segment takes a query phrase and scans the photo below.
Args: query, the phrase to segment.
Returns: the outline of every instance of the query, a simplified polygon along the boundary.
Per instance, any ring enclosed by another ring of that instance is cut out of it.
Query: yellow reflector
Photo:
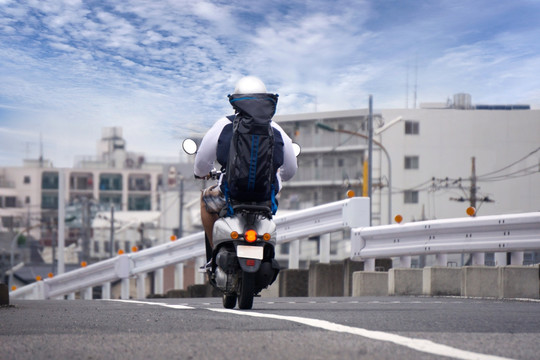
[[[250,242],[255,242],[257,239],[257,234],[255,230],[247,230],[245,234],[245,239],[246,241],[252,243]]]
[[[82,261],[80,265],[82,266],[80,267],[86,267],[87,266],[87,262],[86,261]]]
[[[230,235],[231,239],[235,240],[239,238],[239,236],[238,232],[234,231],[230,233]]]
[[[397,223],[401,223],[403,221],[403,217],[400,215],[396,215],[395,218],[395,220]]]
[[[124,250],[120,249],[118,251],[118,255],[120,255],[124,254]]]
[[[176,241],[177,240],[177,236],[175,235],[171,235],[170,237],[170,241]]]
[[[265,241],[269,241],[271,238],[271,234],[267,233],[266,232],[263,236],[263,238]]]
[[[470,216],[474,216],[476,213],[476,209],[473,207],[468,207],[466,211],[466,213]]]

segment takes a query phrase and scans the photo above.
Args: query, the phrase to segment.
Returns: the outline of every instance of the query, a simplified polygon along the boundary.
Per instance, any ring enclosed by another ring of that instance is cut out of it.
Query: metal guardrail
[[[404,224],[359,228],[352,229],[351,260],[362,260],[385,257],[393,257],[429,254],[445,254],[487,252],[512,252],[536,250],[540,250],[540,212],[461,218],[426,221]]]
[[[203,256],[205,252],[204,239],[204,232],[199,232],[171,242],[130,254],[120,255],[110,259],[89,265],[83,268],[25,286],[10,293],[10,297],[16,299],[41,299],[54,298],[115,281],[128,279],[132,277],[150,272],[194,258]],[[301,238],[338,231],[347,228],[366,226],[369,222],[369,198],[353,198],[298,211],[284,216],[278,216],[274,219],[277,226],[277,243],[284,243]]]

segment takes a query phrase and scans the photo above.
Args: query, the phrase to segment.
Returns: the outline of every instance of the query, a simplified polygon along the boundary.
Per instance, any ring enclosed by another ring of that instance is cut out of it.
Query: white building
[[[457,94],[453,104],[425,104],[419,109],[376,109],[373,114],[374,140],[386,149],[386,155],[377,144],[373,145],[373,166],[372,225],[393,223],[396,215],[401,215],[405,222],[466,216],[466,208],[474,203],[478,215],[485,215],[540,211],[540,110],[531,110],[526,105],[472,105],[468,94]],[[275,116],[275,119],[303,149],[298,159],[299,169],[295,178],[284,184],[279,205],[299,209],[346,198],[346,189],[351,189],[361,196],[364,179],[363,163],[368,153],[368,109]],[[331,259],[340,259],[348,255],[347,234],[333,234]],[[317,254],[317,238],[305,245],[312,256]],[[288,252],[286,248],[281,250],[282,257]],[[391,197],[389,202],[389,182],[391,182]]]

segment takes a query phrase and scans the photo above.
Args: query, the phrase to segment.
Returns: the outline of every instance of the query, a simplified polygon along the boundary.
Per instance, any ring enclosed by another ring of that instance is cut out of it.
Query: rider
[[[223,148],[228,149],[232,134],[232,121],[227,117],[221,117],[209,130],[203,138],[195,158],[194,173],[196,177],[205,178],[209,178],[209,174],[214,168],[218,157],[218,153]],[[220,189],[221,178],[219,184],[211,186],[203,190],[201,197],[201,218],[206,237],[206,252],[208,264],[205,266],[209,266],[211,262],[211,255],[213,246],[212,231],[214,223],[219,217],[219,213],[226,205],[226,200]],[[295,175],[297,168],[296,158],[291,139],[283,130],[279,125],[272,121],[271,126],[280,133],[283,143],[277,141],[279,137],[275,137],[275,147],[279,154],[283,156],[283,165],[277,170],[278,192],[281,188],[281,181],[286,181],[290,179]],[[247,76],[240,79],[237,83],[233,94],[254,94],[267,93],[266,87],[262,81],[258,78],[253,76]]]

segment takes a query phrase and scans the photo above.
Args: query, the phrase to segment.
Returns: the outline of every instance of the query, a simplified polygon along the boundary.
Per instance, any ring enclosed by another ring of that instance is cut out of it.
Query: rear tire
[[[237,298],[236,294],[223,294],[223,304],[224,308],[231,309],[233,309],[236,305]]]
[[[238,305],[239,309],[251,309],[253,305],[254,292],[255,282],[255,273],[249,273],[243,272],[240,286],[240,290],[238,296]]]

